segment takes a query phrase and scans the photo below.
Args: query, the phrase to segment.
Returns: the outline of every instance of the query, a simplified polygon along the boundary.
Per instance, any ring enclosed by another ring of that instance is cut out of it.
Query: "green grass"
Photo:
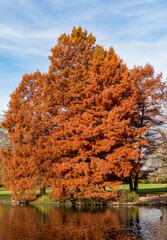
[[[139,184],[139,186],[138,193],[141,194],[158,193],[167,193],[167,184],[163,184],[157,183],[153,184],[149,183],[147,184]],[[11,198],[11,192],[8,190],[1,187],[0,188],[0,200],[10,200]],[[129,184],[123,184],[119,186],[119,189],[122,189],[129,190]],[[46,190],[47,195],[51,190],[52,189],[48,188]],[[37,195],[39,193],[39,189],[37,189],[36,191]],[[110,190],[107,186],[106,189],[106,190]],[[41,201],[43,200],[42,198]],[[45,198],[44,200],[46,200]],[[48,199],[48,196],[47,197]]]
[[[46,190],[46,194],[49,194],[51,192],[51,188],[47,187]],[[39,194],[40,193],[40,189],[39,188],[35,190],[36,194]]]
[[[11,195],[11,191],[2,187],[0,187],[0,196],[9,195]],[[49,194],[51,190],[50,188],[46,188],[46,194]],[[36,189],[36,194],[39,194],[40,193],[40,189]]]
[[[8,190],[1,187],[0,188],[0,196],[9,195],[11,195],[11,191]]]
[[[138,192],[141,193],[154,193],[163,192],[167,192],[167,184],[161,184],[155,183],[157,184],[153,184],[147,183],[149,184],[139,184],[138,188]],[[129,189],[129,184],[123,184],[119,186],[119,189]]]
[[[2,201],[6,201],[11,200],[11,198],[12,196],[10,191],[1,187],[0,188],[0,200]]]

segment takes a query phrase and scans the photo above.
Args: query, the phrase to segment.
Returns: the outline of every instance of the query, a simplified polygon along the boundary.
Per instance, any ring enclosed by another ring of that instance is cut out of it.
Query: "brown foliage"
[[[3,126],[8,130],[10,140],[13,144],[13,150],[8,149],[2,153],[5,170],[4,183],[12,189],[14,193],[20,193],[25,196],[35,186],[41,186],[52,185],[52,195],[55,199],[72,197],[77,198],[90,198],[107,199],[115,196],[114,188],[122,178],[130,175],[132,171],[138,171],[141,165],[140,160],[142,146],[145,146],[147,142],[144,136],[145,132],[149,130],[149,124],[153,112],[152,108],[160,99],[159,89],[162,87],[161,76],[154,77],[153,69],[150,65],[143,68],[135,68],[130,71],[111,47],[108,52],[100,46],[95,44],[95,37],[80,28],[73,28],[71,35],[64,34],[59,37],[56,45],[52,50],[51,63],[48,74],[42,74],[38,71],[30,75],[24,75],[22,81],[19,86],[11,96],[9,107]],[[112,193],[105,190],[106,186],[111,187]],[[146,111],[143,119],[142,110],[144,105]],[[155,91],[151,84],[154,80]],[[140,124],[146,120],[146,124]]]

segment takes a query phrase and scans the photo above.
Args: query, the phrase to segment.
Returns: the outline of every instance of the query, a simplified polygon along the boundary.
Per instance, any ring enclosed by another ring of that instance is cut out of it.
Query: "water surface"
[[[123,240],[138,239],[144,239],[167,240],[167,208],[165,207],[156,208],[142,207],[126,207],[104,208],[97,207],[81,208],[82,207],[74,208],[62,208],[42,206],[34,207],[4,205],[0,205],[0,239],[5,240],[67,240],[96,240],[119,239]]]

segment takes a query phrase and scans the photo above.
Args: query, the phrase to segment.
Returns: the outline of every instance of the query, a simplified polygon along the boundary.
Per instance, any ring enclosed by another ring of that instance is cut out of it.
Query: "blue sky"
[[[1,0],[0,17],[0,113],[7,108],[11,93],[13,92],[20,82],[24,73],[32,73],[38,69],[42,72],[47,72],[50,63],[47,57],[51,54],[50,50],[56,43],[57,39],[63,32],[70,33],[73,27],[82,26],[83,29],[87,29],[88,33],[92,32],[96,39],[96,43],[101,44],[107,49],[111,46],[115,49],[116,53],[122,58],[130,69],[135,65],[145,65],[147,62],[153,65],[156,73],[162,72],[164,81],[167,81],[167,0]]]

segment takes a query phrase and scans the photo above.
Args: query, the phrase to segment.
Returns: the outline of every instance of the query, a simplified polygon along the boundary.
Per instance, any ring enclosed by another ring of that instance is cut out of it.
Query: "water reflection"
[[[76,239],[83,240],[124,239],[166,239],[167,231],[167,208],[145,208],[147,207],[133,208],[122,207],[116,208],[78,208],[64,208],[46,207],[42,206],[34,207],[18,206],[2,205],[0,208],[0,215],[1,237],[0,239],[5,240],[51,240],[49,239],[64,240]]]

